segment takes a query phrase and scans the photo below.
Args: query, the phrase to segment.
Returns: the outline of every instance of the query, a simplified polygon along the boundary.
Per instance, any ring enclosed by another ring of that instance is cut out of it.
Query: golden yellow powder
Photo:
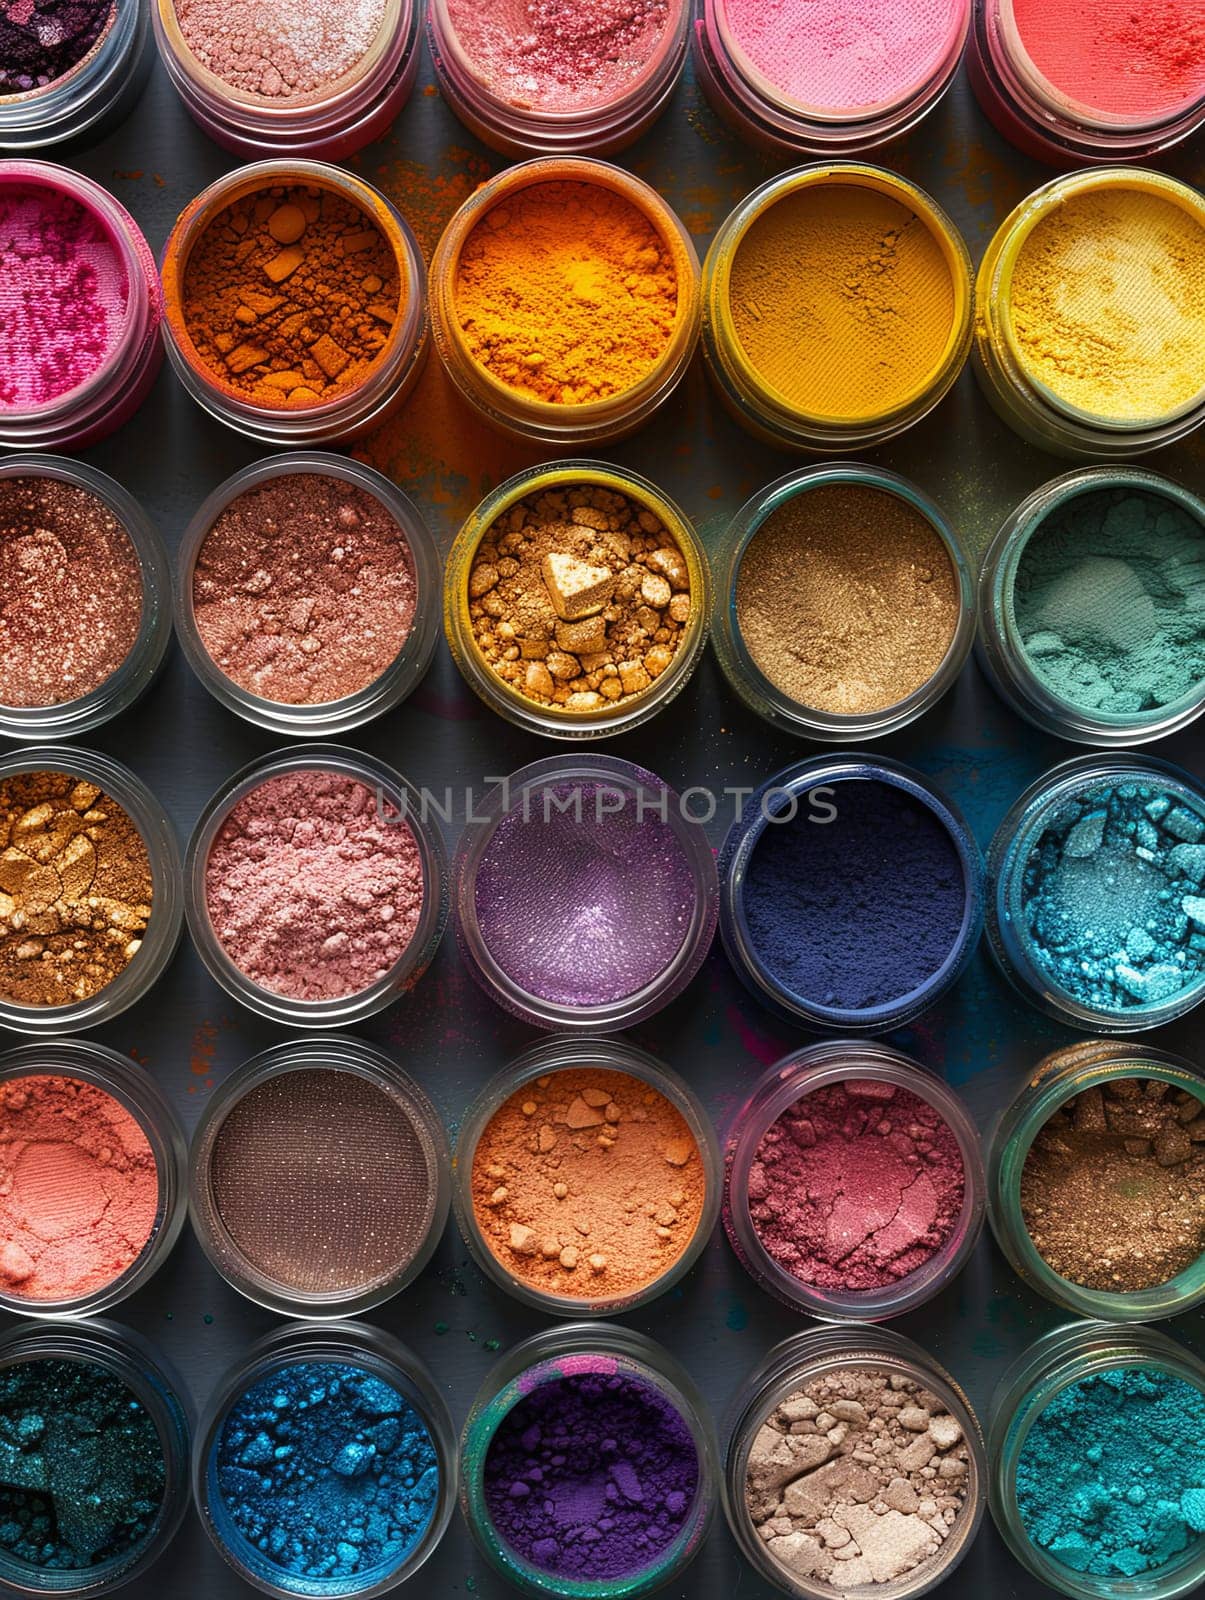
[[[1021,246],[1011,278],[1011,321],[1020,360],[1030,376],[1065,406],[1116,423],[1150,422],[1176,414],[1205,391],[1205,226],[1186,209],[1159,195],[1136,187],[1115,184],[1074,194],[1038,222]]]
[[[798,411],[819,419],[862,421],[894,411],[927,388],[940,370],[956,317],[955,285],[949,262],[927,222],[902,203],[874,188],[848,184],[816,184],[786,195],[753,222],[737,247],[730,274],[730,304],[739,346],[762,382]]]

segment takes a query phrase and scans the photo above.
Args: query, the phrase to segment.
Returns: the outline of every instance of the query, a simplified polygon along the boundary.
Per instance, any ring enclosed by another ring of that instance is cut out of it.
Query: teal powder
[[[1053,510],[1031,535],[1020,556],[1013,585],[1013,613],[1028,667],[1051,694],[1085,712],[1121,717],[1141,717],[1205,689],[1205,530],[1198,519],[1175,501],[1150,491],[1129,488],[1086,493]]]
[[[1032,1424],[1019,1456],[1016,1475],[1017,1505],[1027,1536],[1057,1562],[1077,1572],[1131,1578],[1158,1570],[1198,1545],[1205,1526],[1205,1394],[1190,1383],[1153,1367],[1115,1368],[1070,1385],[1058,1392]]]

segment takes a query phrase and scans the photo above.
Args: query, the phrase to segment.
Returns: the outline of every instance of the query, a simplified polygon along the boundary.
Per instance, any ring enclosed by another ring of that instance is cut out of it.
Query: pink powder
[[[66,1076],[34,1075],[13,1079],[0,1090],[0,1285],[8,1295],[34,1301],[61,1301],[85,1296],[113,1282],[134,1264],[151,1238],[159,1206],[159,1175],[152,1149],[138,1121],[118,1100],[98,1086]]]
[[[717,21],[749,77],[764,80],[772,94],[820,117],[837,116],[898,104],[919,92],[946,59],[958,41],[968,13],[968,0],[716,0]]]
[[[331,89],[367,55],[380,33],[386,15],[386,0],[250,0],[175,0],[175,11],[183,37],[198,60],[219,79],[241,93],[277,102],[301,99]]]
[[[425,895],[423,869],[417,842],[409,825],[363,783],[333,771],[307,770],[270,778],[242,798],[222,824],[211,847],[205,874],[207,905],[214,933],[231,961],[253,982],[275,994],[302,1001],[332,1000],[358,993],[384,977],[407,950],[416,930]]]
[[[772,1260],[803,1283],[821,1289],[860,1293],[888,1287],[923,1266],[950,1239],[960,1216],[964,1191],[964,1166],[955,1134],[933,1106],[911,1092],[877,1081],[849,1080],[805,1095],[768,1130],[758,1148],[749,1176],[749,1212],[757,1235]]]

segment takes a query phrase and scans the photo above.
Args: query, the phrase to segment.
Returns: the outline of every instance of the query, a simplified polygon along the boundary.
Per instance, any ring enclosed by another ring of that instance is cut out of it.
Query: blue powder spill
[[[1160,1569],[1196,1544],[1205,1527],[1205,1395],[1188,1382],[1149,1366],[1112,1369],[1062,1388],[1033,1422],[1019,1456],[1016,1479],[1018,1509],[1028,1536],[1053,1559],[1077,1572],[1131,1578]]]
[[[435,1513],[440,1487],[439,1467],[431,1436],[421,1417],[395,1388],[368,1371],[348,1363],[312,1361],[285,1366],[260,1379],[231,1403],[211,1459],[210,1483],[235,1529],[284,1578],[275,1579],[288,1588],[288,1577],[331,1582],[355,1578],[365,1587],[405,1561],[421,1540]]]

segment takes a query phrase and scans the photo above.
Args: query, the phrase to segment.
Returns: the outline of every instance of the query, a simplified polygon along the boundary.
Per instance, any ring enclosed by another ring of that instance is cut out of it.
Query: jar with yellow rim
[[[1150,170],[1110,167],[1057,178],[1034,192],[1005,219],[989,246],[979,270],[975,294],[975,369],[985,394],[1000,416],[1030,443],[1068,458],[1127,458],[1169,445],[1205,422],[1205,198],[1187,184]]]
[[[769,180],[743,201],[722,225],[703,265],[703,345],[711,377],[730,412],[755,436],[789,448],[829,453],[878,445],[919,421],[947,394],[965,363],[971,340],[971,268],[966,246],[950,219],[929,196],[901,176],[870,165],[843,163],[804,167]]]

